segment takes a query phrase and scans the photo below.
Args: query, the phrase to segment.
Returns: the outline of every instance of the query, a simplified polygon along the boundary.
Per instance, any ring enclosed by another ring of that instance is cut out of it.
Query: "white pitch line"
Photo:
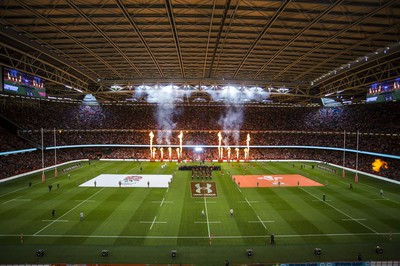
[[[38,234],[53,224],[57,221],[61,219],[61,218],[65,216],[81,205],[87,201],[84,201],[74,207],[63,215],[59,217],[59,218],[48,224],[48,225],[44,227],[40,230],[35,233],[34,236],[38,235]],[[96,195],[105,189],[105,187],[101,189],[92,195],[86,200],[88,200]]]
[[[82,201],[87,202],[97,202],[94,200],[74,200],[78,202],[84,202]]]
[[[257,217],[261,223],[264,228],[268,231],[267,227],[266,226],[262,220],[259,216],[258,214]],[[255,211],[251,204],[248,200],[246,196],[245,199],[248,204],[253,210],[255,213]]]
[[[164,196],[159,206],[160,207],[161,207],[165,199],[165,196]]]
[[[157,216],[156,215],[150,227],[150,230],[152,230],[152,228],[156,220]]]
[[[266,230],[268,231],[267,227],[266,226],[260,217],[257,215],[258,218],[261,223]]]
[[[364,221],[367,219],[361,218],[359,219],[342,219],[342,221]]]
[[[259,203],[259,201],[237,201],[240,203]]]
[[[141,221],[138,223],[147,224],[165,224],[168,222],[164,221]]]
[[[23,235],[26,237],[37,237],[46,238],[44,237],[53,238],[97,238],[120,239],[208,239],[208,236],[155,236],[145,235],[141,236],[123,235],[64,235],[66,234],[58,235]],[[315,237],[319,238],[324,237],[337,237],[360,236],[376,236],[377,234],[373,233],[332,233],[330,234],[301,234],[275,235],[275,237],[282,238],[292,238]],[[268,235],[255,235],[251,236],[235,235],[229,236],[213,236],[214,239],[232,239],[255,238],[265,238],[270,236]],[[0,234],[0,237],[19,237],[21,234]],[[382,236],[386,236],[390,235],[390,233],[377,233]],[[400,232],[393,232],[392,235],[400,235]]]
[[[328,203],[324,203],[326,204],[332,208],[346,216],[350,219],[351,219],[368,229],[376,234],[380,234],[378,232],[366,225],[355,219],[349,215],[342,211],[332,205]],[[299,188],[303,190],[303,191],[316,198],[318,198],[318,197],[314,195],[303,188],[301,187]]]
[[[162,202],[164,203],[162,204],[171,204],[175,202],[171,201],[167,201],[163,200],[165,201],[152,201],[152,203],[158,204]]]
[[[61,222],[69,222],[69,220],[41,220],[44,222],[54,222],[52,221]]]
[[[32,200],[30,199],[19,199],[15,198],[17,199],[13,199],[2,203],[2,205],[7,203],[14,202],[27,202]]]
[[[314,202],[323,201],[322,199],[313,199],[315,200],[311,200]],[[325,200],[326,202],[330,201],[329,202],[332,200]]]
[[[205,212],[207,224],[208,234],[209,239],[211,236],[210,232],[210,228],[208,214],[207,204],[206,197],[204,197],[204,201],[206,213]],[[211,243],[211,240],[210,241]]]
[[[268,220],[266,221],[262,221],[261,222],[262,222],[265,223],[273,223],[276,221]],[[261,223],[258,221],[248,221],[248,223]]]
[[[26,189],[29,187],[25,187],[12,191],[9,192],[1,195],[0,196],[1,197],[8,196],[6,195],[12,194],[21,190]]]
[[[207,221],[209,222],[203,221],[196,221],[193,223],[198,224],[208,223],[213,224],[218,224],[222,222],[220,221]]]
[[[19,197],[12,199],[2,203],[2,205],[16,200],[22,197],[23,196],[19,196]]]

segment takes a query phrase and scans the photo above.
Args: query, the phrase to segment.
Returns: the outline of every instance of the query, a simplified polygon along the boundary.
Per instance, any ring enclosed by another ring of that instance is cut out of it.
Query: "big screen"
[[[381,102],[385,102],[396,101],[400,100],[400,79],[395,80],[383,83],[375,84],[372,85],[369,89],[367,93],[366,102],[368,103]]]
[[[4,92],[15,94],[23,95],[33,97],[46,98],[45,81],[38,77],[30,75],[26,73],[13,69],[8,68],[3,66],[2,75],[2,83],[3,83],[1,87]]]

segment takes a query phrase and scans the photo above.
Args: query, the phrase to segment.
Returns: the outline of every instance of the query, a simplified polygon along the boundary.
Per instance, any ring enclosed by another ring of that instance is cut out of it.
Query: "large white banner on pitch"
[[[80,185],[80,187],[119,187],[123,188],[132,187],[152,187],[167,188],[169,185],[169,183],[172,179],[172,175],[153,175],[131,174],[102,174]]]

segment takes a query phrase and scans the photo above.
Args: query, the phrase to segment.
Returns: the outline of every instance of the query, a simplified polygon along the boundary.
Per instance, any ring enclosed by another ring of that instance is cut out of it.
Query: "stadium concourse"
[[[250,160],[275,159],[311,159],[343,165],[343,151],[311,148],[313,146],[357,150],[357,130],[359,134],[359,150],[366,153],[358,153],[358,169],[367,172],[398,180],[400,176],[400,161],[392,158],[375,155],[369,153],[381,153],[395,156],[400,154],[400,137],[398,133],[398,118],[400,114],[398,103],[386,103],[378,105],[352,105],[332,108],[314,107],[277,107],[243,106],[242,122],[237,137],[224,130],[219,118],[225,115],[225,107],[217,106],[193,106],[177,105],[173,115],[174,125],[168,140],[170,144],[179,144],[178,133],[183,130],[184,138],[184,145],[218,145],[217,133],[223,131],[224,143],[231,145],[245,145],[247,133],[251,135],[251,148]],[[110,147],[86,147],[59,149],[57,153],[57,163],[78,159],[112,158],[117,159],[150,159],[150,150],[146,147],[118,147],[118,145],[149,145],[149,131],[154,131],[158,139],[159,126],[155,117],[156,105],[87,105],[23,99],[18,101],[3,101],[0,107],[0,112],[3,121],[7,121],[7,127],[0,126],[0,152],[6,152],[39,147],[41,142],[41,128],[44,128],[44,146],[49,147],[54,146],[54,140],[56,136],[57,146],[76,145],[108,144]],[[41,168],[41,151],[33,151],[1,157],[2,165],[0,179]],[[186,147],[183,151],[183,160],[191,161],[196,160],[218,160],[218,152],[216,148],[205,148],[200,152]],[[356,152],[347,152],[344,166],[356,169]],[[373,170],[372,164],[377,158],[387,162],[387,168],[383,168],[378,172]],[[45,167],[54,165],[54,152],[48,149],[45,153]],[[300,148],[272,148],[277,145],[284,146],[307,146]],[[155,144],[160,144],[169,147],[165,139],[155,140]],[[155,159],[161,160],[159,150]],[[255,146],[273,146],[269,148],[259,148]],[[240,159],[244,159],[241,151]]]

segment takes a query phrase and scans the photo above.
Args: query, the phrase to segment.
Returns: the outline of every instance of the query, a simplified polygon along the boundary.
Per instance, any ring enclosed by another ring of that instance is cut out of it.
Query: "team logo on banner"
[[[217,197],[216,183],[214,182],[191,182],[191,187],[192,197]]]
[[[124,178],[123,181],[125,183],[135,184],[139,182],[142,178],[142,176],[128,176]]]

